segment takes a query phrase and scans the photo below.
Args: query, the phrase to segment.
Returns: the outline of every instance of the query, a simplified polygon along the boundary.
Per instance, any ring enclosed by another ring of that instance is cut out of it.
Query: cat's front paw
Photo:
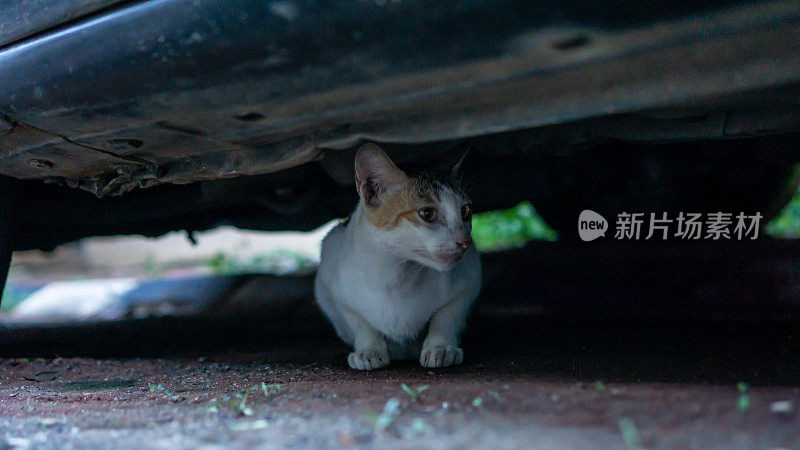
[[[363,351],[356,351],[349,354],[348,359],[348,363],[351,368],[359,370],[376,370],[388,366],[390,362],[388,352],[382,352],[378,350],[365,350]]]
[[[420,364],[424,367],[432,368],[445,367],[461,364],[463,361],[463,349],[450,345],[434,345],[432,346],[423,348],[420,357]]]

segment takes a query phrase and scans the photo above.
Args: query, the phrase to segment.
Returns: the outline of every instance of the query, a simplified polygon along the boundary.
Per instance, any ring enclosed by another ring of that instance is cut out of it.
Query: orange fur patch
[[[396,227],[403,218],[415,224],[419,224],[420,220],[416,211],[425,206],[431,206],[429,202],[419,196],[418,190],[414,187],[409,178],[401,188],[386,197],[382,200],[381,205],[376,207],[364,206],[367,219],[375,226],[381,228],[390,229]]]

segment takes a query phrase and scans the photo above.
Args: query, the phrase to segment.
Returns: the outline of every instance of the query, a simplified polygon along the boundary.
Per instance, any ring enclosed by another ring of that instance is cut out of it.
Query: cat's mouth
[[[430,254],[432,253],[425,253],[420,251],[416,251],[415,254],[420,258],[419,261],[428,266],[440,270],[445,270],[460,260],[466,252],[438,253]]]
[[[458,251],[460,252],[446,253],[441,253],[436,255],[435,258],[438,262],[449,265],[449,264],[453,264],[459,261],[463,257],[466,252],[464,251]]]

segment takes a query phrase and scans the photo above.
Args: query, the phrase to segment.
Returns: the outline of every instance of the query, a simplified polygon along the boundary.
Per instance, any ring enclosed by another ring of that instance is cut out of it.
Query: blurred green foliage
[[[215,257],[205,262],[205,266],[209,268],[212,273],[222,275],[249,273],[267,273],[279,275],[287,274],[308,273],[312,272],[317,263],[304,255],[287,250],[277,250],[272,252],[250,257],[240,258],[222,253],[218,253]]]
[[[0,312],[8,312],[14,309],[19,304],[28,297],[32,293],[29,291],[21,290],[7,283],[2,293],[2,303],[0,303]]]
[[[796,239],[800,238],[800,192],[793,197],[793,198],[777,217],[767,224],[765,232],[774,237],[790,239]]]
[[[522,246],[530,240],[540,240],[557,241],[557,233],[547,226],[531,204],[527,201],[521,203],[510,209],[490,211],[474,215],[472,225],[472,236],[479,251],[490,251]]]

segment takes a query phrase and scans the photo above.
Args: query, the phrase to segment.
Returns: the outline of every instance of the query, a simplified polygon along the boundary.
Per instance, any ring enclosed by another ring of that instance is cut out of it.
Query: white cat
[[[411,177],[399,169],[379,147],[368,144],[359,149],[355,161],[356,183],[360,198],[359,204],[349,221],[333,228],[323,241],[320,267],[315,278],[315,293],[318,303],[344,341],[355,348],[348,358],[349,367],[361,370],[373,370],[387,366],[391,359],[418,358],[423,367],[443,367],[461,363],[464,355],[458,341],[469,310],[481,288],[481,269],[479,255],[471,243],[471,207],[468,199],[452,181],[427,174]]]

